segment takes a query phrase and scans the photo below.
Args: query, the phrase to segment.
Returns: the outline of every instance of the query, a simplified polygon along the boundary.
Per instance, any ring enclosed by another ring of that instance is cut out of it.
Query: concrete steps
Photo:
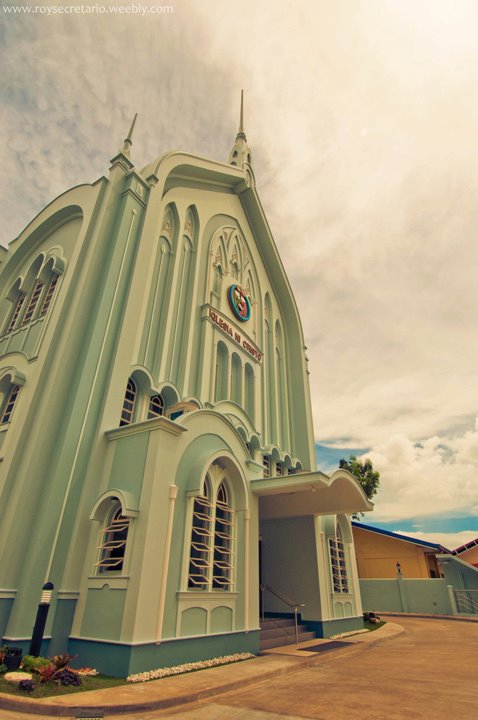
[[[269,618],[261,622],[260,643],[260,650],[264,650],[290,644],[295,644],[296,640],[294,620],[286,618]],[[302,642],[316,638],[315,632],[308,632],[305,625],[298,625],[298,641]]]

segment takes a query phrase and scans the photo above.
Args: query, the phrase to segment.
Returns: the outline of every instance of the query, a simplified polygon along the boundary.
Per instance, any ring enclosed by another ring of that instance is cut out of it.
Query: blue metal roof
[[[431,543],[417,538],[403,535],[390,531],[367,525],[360,522],[352,521],[352,525],[359,528],[397,539],[406,541],[436,550],[450,552],[449,550],[440,544]]]

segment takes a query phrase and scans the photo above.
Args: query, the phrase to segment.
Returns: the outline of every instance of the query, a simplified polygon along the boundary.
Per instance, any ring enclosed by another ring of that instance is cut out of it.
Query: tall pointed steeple
[[[129,131],[127,136],[124,141],[122,148],[120,151],[123,154],[128,158],[130,158],[130,151],[132,144],[132,136],[135,124],[137,117],[137,112],[134,117]]]
[[[245,168],[246,164],[251,165],[251,153],[244,130],[244,115],[243,110],[244,106],[243,101],[243,90],[241,90],[240,118],[239,123],[239,128],[234,145],[230,153],[228,160],[229,164],[242,168]]]

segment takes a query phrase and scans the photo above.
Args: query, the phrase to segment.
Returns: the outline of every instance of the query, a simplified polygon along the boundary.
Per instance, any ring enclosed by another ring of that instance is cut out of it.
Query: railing
[[[478,614],[478,590],[455,590],[454,591],[457,609],[459,613],[474,614]]]
[[[262,615],[262,619],[264,622],[264,593],[266,590],[293,609],[294,615],[295,630],[296,644],[298,644],[298,614],[299,608],[305,607],[305,603],[296,603],[291,600],[287,597],[267,584],[265,584],[260,586],[261,594]]]

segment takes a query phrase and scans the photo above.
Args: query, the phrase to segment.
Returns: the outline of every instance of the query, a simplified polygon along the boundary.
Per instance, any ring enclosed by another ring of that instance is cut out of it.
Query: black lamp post
[[[52,594],[54,586],[51,582],[46,582],[43,586],[39,605],[38,606],[36,618],[33,630],[31,643],[30,645],[29,654],[33,656],[40,656],[41,648],[48,612],[50,607]]]

